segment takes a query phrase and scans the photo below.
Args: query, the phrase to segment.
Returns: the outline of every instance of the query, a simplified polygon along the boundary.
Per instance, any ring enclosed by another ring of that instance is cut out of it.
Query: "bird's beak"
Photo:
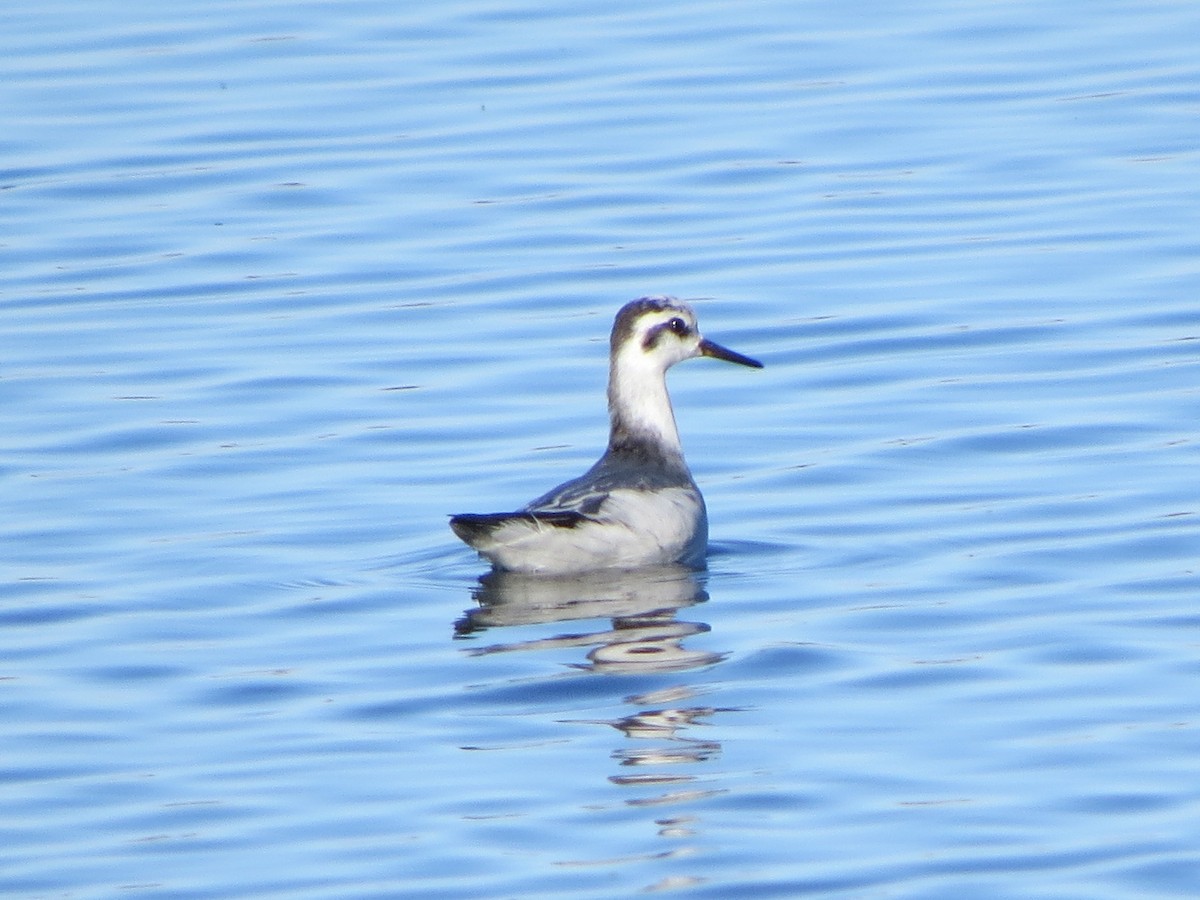
[[[763,363],[730,350],[707,339],[701,339],[699,346],[701,355],[755,368],[763,368]]]

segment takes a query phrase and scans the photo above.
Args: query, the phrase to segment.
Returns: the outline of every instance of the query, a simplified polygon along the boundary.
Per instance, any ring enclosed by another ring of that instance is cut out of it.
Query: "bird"
[[[627,570],[677,564],[694,569],[704,569],[709,525],[704,500],[686,463],[666,383],[666,370],[683,360],[704,356],[758,369],[762,363],[702,337],[693,308],[672,296],[650,296],[630,301],[617,312],[611,332],[607,398],[610,426],[608,445],[600,459],[582,475],[558,485],[514,512],[452,515],[449,524],[454,533],[497,570],[549,576],[569,576],[602,570]]]

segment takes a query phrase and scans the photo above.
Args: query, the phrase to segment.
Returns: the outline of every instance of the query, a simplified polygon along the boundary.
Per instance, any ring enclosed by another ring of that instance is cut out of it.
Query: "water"
[[[681,3],[583,8],[461,1],[427,8],[378,4],[41,5],[4,13],[0,98],[10,124],[0,141],[2,417],[0,701],[3,705],[3,893],[15,897],[605,897],[664,891],[686,896],[1129,897],[1194,895],[1200,888],[1197,413],[1200,360],[1197,11],[1183,3],[995,4],[862,5]],[[612,314],[628,298],[661,291],[692,298],[711,337],[767,363],[761,373],[699,360],[671,373],[679,426],[713,523],[710,569],[556,586],[492,578],[446,529],[447,513],[512,507],[589,465],[604,444],[605,341]]]

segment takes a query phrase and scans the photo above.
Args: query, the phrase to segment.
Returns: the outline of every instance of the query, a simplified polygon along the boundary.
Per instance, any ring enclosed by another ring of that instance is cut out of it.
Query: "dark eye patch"
[[[685,337],[692,332],[686,321],[678,317],[673,317],[667,321],[654,326],[647,333],[643,341],[643,348],[649,352],[658,342],[663,333],[668,331],[679,337]]]

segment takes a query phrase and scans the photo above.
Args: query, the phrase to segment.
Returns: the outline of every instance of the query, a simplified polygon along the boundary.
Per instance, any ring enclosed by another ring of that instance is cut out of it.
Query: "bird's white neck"
[[[682,448],[666,384],[664,371],[647,360],[634,355],[626,356],[619,355],[612,361],[608,387],[608,400],[611,424],[610,447],[615,449],[623,445],[646,445],[657,448],[664,455],[682,457]]]

